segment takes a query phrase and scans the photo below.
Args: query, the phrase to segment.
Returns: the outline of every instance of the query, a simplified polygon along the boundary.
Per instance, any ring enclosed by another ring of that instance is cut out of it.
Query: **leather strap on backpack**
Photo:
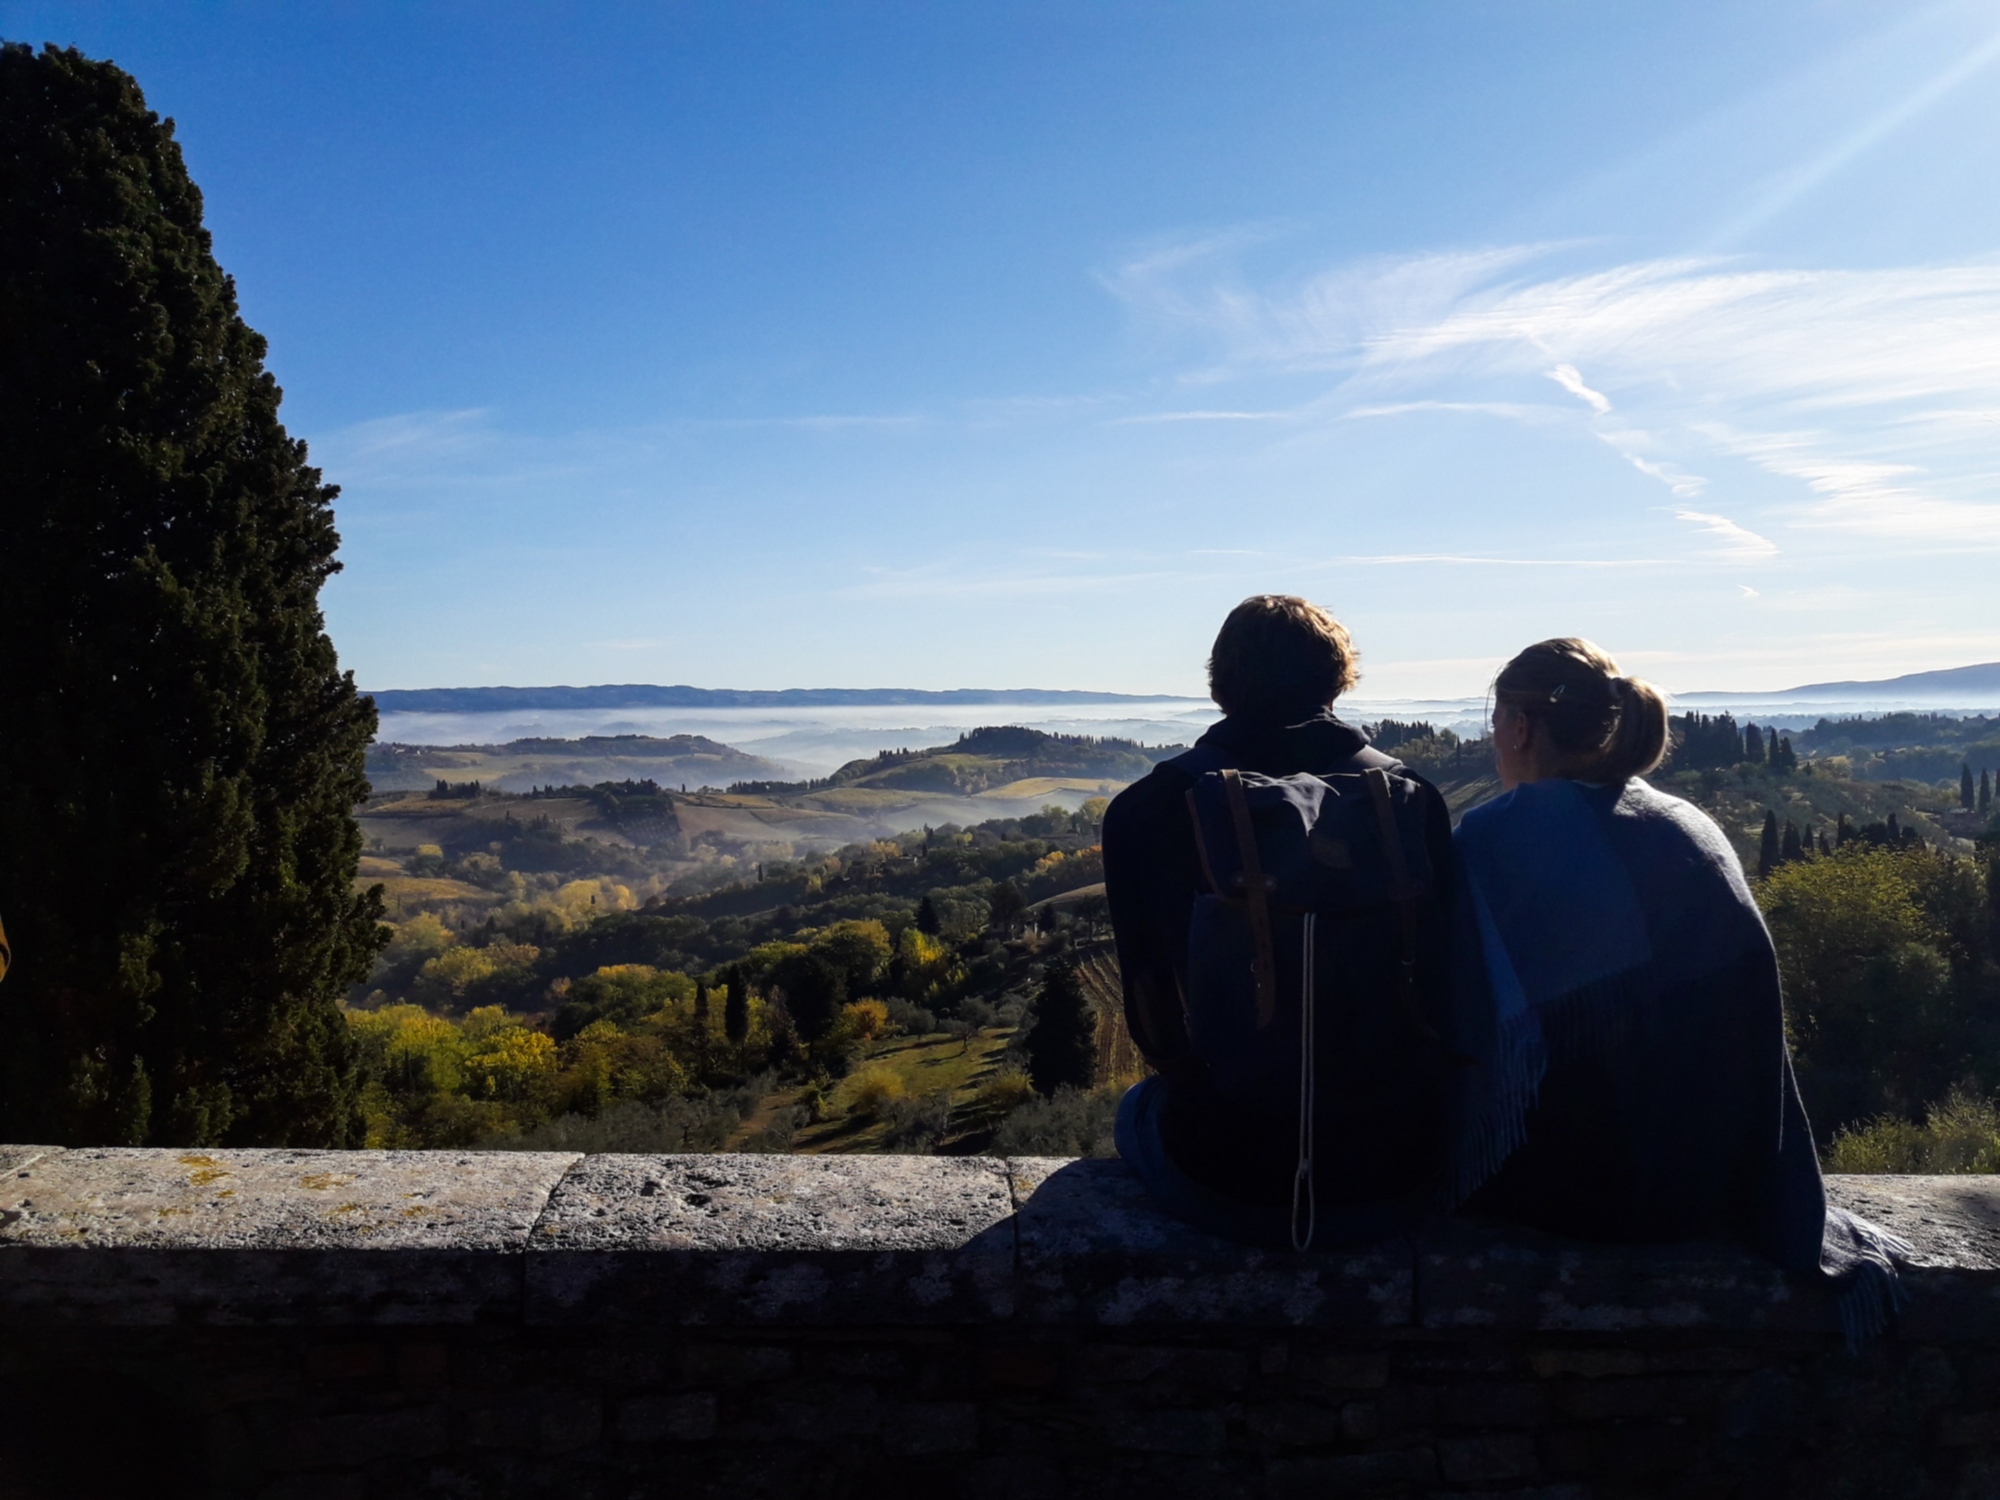
[[[1220,771],[1239,847],[1241,877],[1248,906],[1255,946],[1254,977],[1259,1030],[1269,1025],[1275,1014],[1276,987],[1275,956],[1269,906],[1269,886],[1262,868],[1252,819],[1238,770],[1227,768]]]
[[[1390,897],[1398,909],[1401,929],[1401,947],[1399,989],[1408,1016],[1426,1038],[1434,1042],[1441,1040],[1423,1013],[1417,975],[1419,919],[1418,902],[1425,890],[1412,877],[1396,820],[1386,771],[1372,767],[1362,774],[1375,810],[1385,859],[1391,879]]]

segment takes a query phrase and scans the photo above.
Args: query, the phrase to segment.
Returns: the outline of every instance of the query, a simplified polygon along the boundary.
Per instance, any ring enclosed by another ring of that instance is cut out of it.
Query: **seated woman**
[[[1526,648],[1498,674],[1492,725],[1503,795],[1465,814],[1456,839],[1461,886],[1453,1009],[1454,1049],[1480,1063],[1461,1070],[1452,1194],[1471,1212],[1507,1217],[1558,1233],[1608,1240],[1660,1241],[1730,1234],[1791,1271],[1824,1271],[1842,1281],[1841,1313],[1851,1341],[1877,1332],[1895,1295],[1894,1260],[1902,1242],[1826,1203],[1811,1131],[1795,1086],[1785,1039],[1777,957],[1731,844],[1708,815],[1640,779],[1661,762],[1669,735],[1665,700],[1585,640],[1559,639]]]

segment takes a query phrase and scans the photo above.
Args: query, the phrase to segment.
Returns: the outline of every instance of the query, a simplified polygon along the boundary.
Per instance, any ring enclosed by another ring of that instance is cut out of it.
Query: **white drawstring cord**
[[[1298,1163],[1295,1174],[1290,1227],[1293,1248],[1301,1253],[1310,1247],[1316,1226],[1316,1203],[1311,1159],[1316,1079],[1314,1056],[1314,1013],[1316,913],[1307,912],[1303,918],[1302,992],[1301,997],[1301,1053]],[[1305,1231],[1302,1239],[1299,1230],[1299,1208],[1302,1194],[1306,1208]]]

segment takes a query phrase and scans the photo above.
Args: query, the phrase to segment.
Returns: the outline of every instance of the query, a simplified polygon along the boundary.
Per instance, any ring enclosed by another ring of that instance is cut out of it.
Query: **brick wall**
[[[1202,1239],[1152,1215],[1116,1163],[342,1154],[17,1151],[0,1157],[0,1495],[377,1497],[407,1494],[617,1496],[1063,1495],[1976,1496],[2000,1492],[2000,1196],[1982,1179],[1864,1179],[1835,1184],[1841,1196],[1921,1243],[1912,1305],[1891,1336],[1858,1358],[1844,1350],[1824,1296],[1722,1245],[1639,1250],[1569,1244],[1466,1224],[1359,1252],[1272,1257]]]

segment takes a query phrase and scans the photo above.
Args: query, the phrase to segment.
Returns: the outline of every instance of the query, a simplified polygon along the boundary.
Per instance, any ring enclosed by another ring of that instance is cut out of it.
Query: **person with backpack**
[[[1496,677],[1492,726],[1502,796],[1464,813],[1458,832],[1457,975],[1446,1029],[1453,1049],[1472,1063],[1454,1072],[1455,1136],[1450,1196],[1472,1213],[1503,1217],[1559,1234],[1601,1240],[1664,1241],[1731,1235],[1784,1268],[1833,1280],[1851,1343],[1871,1338],[1900,1294],[1894,1268],[1908,1247],[1867,1222],[1827,1204],[1811,1129],[1791,1074],[1776,953],[1730,840],[1703,811],[1646,783],[1669,746],[1666,701],[1589,642],[1567,637],[1524,649]]]
[[[1102,829],[1106,889],[1131,1036],[1154,1071],[1120,1101],[1117,1149],[1165,1210],[1211,1233],[1274,1248],[1363,1243],[1403,1230],[1434,1202],[1443,1182],[1447,1056],[1438,1030],[1448,998],[1453,871],[1449,814],[1437,791],[1331,711],[1358,676],[1348,632],[1327,612],[1299,597],[1266,595],[1244,600],[1224,621],[1207,664],[1211,694],[1225,716],[1187,753],[1166,761],[1111,801]]]

